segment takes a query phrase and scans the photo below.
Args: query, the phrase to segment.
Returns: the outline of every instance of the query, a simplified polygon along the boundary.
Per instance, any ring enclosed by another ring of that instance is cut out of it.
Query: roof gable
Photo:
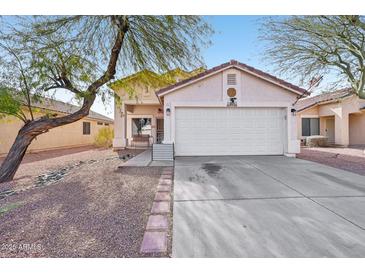
[[[239,62],[235,60],[231,60],[231,61],[212,68],[208,70],[206,70],[191,77],[161,89],[156,92],[157,96],[161,97],[165,95],[178,89],[196,82],[215,74],[231,68],[235,68],[277,85],[292,92],[302,95],[307,95],[310,93],[304,89],[285,81],[267,73],[262,71],[255,68]]]

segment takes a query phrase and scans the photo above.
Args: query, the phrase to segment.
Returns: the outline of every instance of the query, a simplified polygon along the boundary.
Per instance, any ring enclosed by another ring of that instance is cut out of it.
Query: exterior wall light
[[[166,108],[166,115],[169,116],[170,116],[171,112],[171,109],[170,108]]]
[[[291,110],[292,116],[296,116],[297,111],[295,110],[297,109],[292,108]]]

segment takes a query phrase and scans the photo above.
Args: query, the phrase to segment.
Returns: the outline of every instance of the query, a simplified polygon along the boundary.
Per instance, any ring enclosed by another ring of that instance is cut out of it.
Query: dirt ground
[[[21,166],[15,180],[12,184],[19,188],[19,181],[28,186],[28,190],[19,190],[17,194],[0,199],[0,257],[141,257],[139,250],[161,172],[161,167],[126,167],[118,168],[123,162],[113,150],[92,149],[57,156],[52,158],[43,156],[35,160],[30,160]],[[51,185],[36,187],[30,183],[41,172],[52,170],[81,160],[87,162],[69,171],[62,179],[55,182]],[[123,150],[122,155],[141,152],[132,150]]]
[[[26,154],[14,178],[13,182],[4,184],[0,184],[0,192],[9,185],[16,190],[26,189],[33,186],[36,177],[42,174],[62,168],[66,166],[73,165],[81,161],[98,160],[110,157],[117,157],[119,154],[111,149],[99,148],[92,146],[85,146],[66,149],[60,149]],[[121,150],[121,153],[127,153],[138,154],[143,150]],[[3,156],[0,160],[0,165],[4,159]]]
[[[365,156],[363,148],[301,148],[301,153],[297,154],[297,158],[316,162],[337,168],[356,173],[365,176]]]

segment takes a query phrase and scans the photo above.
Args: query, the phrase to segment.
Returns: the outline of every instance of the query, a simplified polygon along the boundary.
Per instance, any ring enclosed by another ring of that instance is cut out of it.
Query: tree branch
[[[128,30],[128,21],[126,16],[116,16],[118,30],[114,44],[111,50],[109,61],[107,68],[103,75],[89,86],[87,89],[87,93],[84,99],[83,104],[79,110],[72,114],[60,117],[54,118],[42,117],[41,119],[29,124],[25,127],[24,126],[24,131],[31,131],[33,135],[38,135],[49,130],[49,129],[71,123],[81,119],[89,114],[90,107],[91,107],[96,97],[97,92],[99,88],[113,78],[116,72],[116,67],[119,56],[123,43],[123,41]]]
[[[0,44],[0,46],[9,52],[15,59],[18,64],[20,73],[21,73],[22,79],[25,89],[25,90],[24,94],[27,102],[27,106],[32,120],[34,120],[33,111],[32,113],[30,94],[30,89],[26,78],[25,73],[21,60],[20,60],[18,55],[9,47],[2,44]]]

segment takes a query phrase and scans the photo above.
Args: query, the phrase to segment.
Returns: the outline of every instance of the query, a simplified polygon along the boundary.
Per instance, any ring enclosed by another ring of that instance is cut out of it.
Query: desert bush
[[[112,128],[108,127],[102,127],[98,132],[98,133],[95,138],[95,145],[101,147],[111,147],[112,145],[112,141],[114,137],[114,131]]]

